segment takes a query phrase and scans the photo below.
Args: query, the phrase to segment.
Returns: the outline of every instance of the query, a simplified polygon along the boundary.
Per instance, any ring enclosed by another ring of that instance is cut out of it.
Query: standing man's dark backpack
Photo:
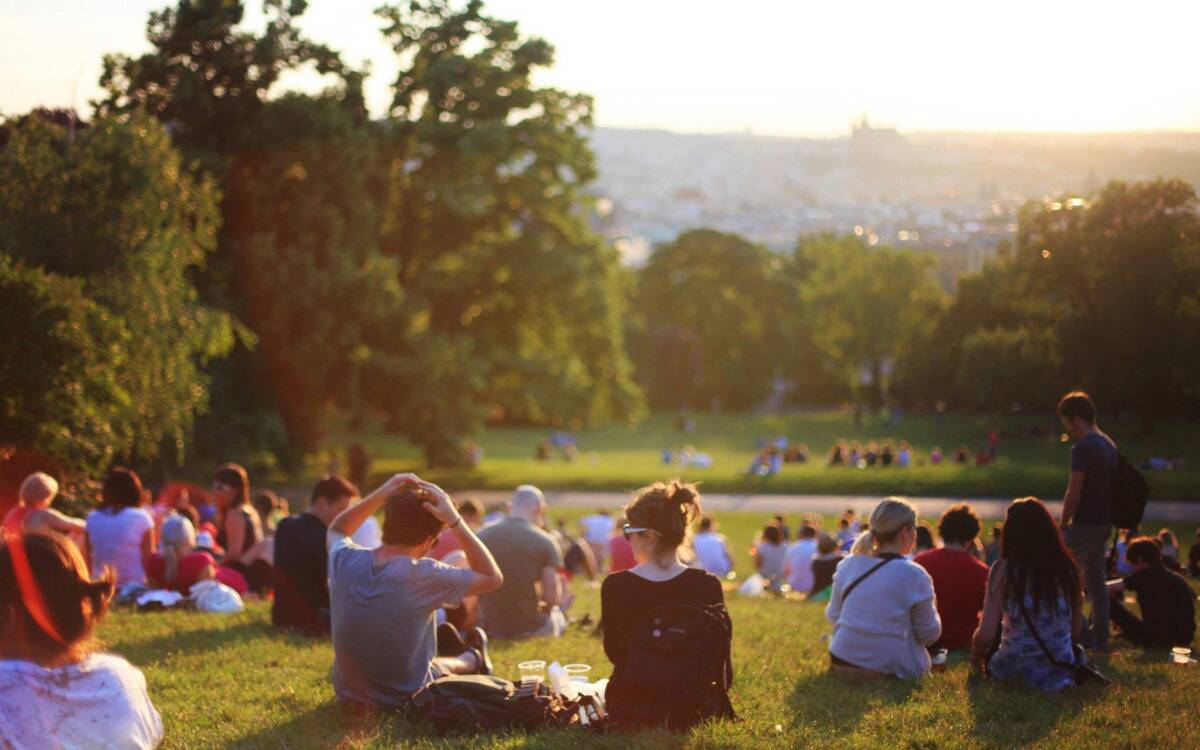
[[[684,729],[710,718],[737,718],[728,696],[733,677],[731,658],[732,623],[725,606],[667,605],[652,611],[635,627],[629,642],[630,674],[623,693],[627,696],[619,705],[609,705],[612,722],[619,724],[635,726],[666,726],[671,729]]]
[[[1118,453],[1118,460],[1112,487],[1112,511],[1113,525],[1118,529],[1135,529],[1141,524],[1150,490],[1148,482],[1142,472],[1134,466],[1124,454]]]

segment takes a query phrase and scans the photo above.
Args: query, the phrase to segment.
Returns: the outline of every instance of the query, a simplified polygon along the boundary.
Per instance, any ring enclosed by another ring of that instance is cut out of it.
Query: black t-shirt
[[[813,576],[813,585],[809,593],[814,595],[822,591],[832,585],[834,574],[838,565],[843,558],[840,554],[827,559],[820,557],[814,558],[812,562]]]
[[[1190,645],[1194,637],[1195,625],[1195,613],[1194,596],[1186,580],[1181,576],[1160,566],[1152,565],[1124,579],[1125,588],[1136,593],[1137,599],[1146,633],[1147,645],[1156,646]]]
[[[1098,432],[1090,432],[1077,442],[1070,450],[1070,467],[1072,472],[1081,471],[1085,472],[1078,505],[1073,520],[1076,525],[1109,525],[1112,521],[1112,489],[1118,462],[1118,452],[1115,443],[1105,434]]]
[[[272,623],[278,627],[291,627],[318,634],[329,633],[329,599],[326,538],[327,527],[320,519],[308,513],[301,513],[282,520],[277,527],[275,539],[273,585],[275,594],[272,609]]]
[[[723,605],[724,599],[720,581],[716,576],[699,569],[689,568],[674,578],[660,582],[650,581],[630,571],[611,574],[603,582],[601,592],[601,627],[603,632],[605,653],[614,666],[605,698],[610,705],[621,700],[626,671],[632,667],[627,663],[630,637],[637,624],[653,610],[665,605]]]

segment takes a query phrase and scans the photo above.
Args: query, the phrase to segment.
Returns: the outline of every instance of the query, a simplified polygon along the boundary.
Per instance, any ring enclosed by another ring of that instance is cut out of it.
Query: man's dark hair
[[[806,525],[801,528],[799,532],[799,537],[802,538],[809,539],[816,538],[818,535],[817,529],[810,525]]]
[[[323,498],[328,502],[335,502],[344,497],[353,497],[358,496],[359,492],[356,486],[343,477],[333,475],[325,475],[314,486],[311,493],[310,503],[315,503],[318,498]]]
[[[938,527],[938,532],[944,543],[955,543],[959,544],[968,543],[975,539],[979,534],[981,529],[979,518],[971,507],[963,502],[951,507],[941,516]]]
[[[708,515],[705,515],[700,518],[699,529],[702,532],[706,532],[711,531],[713,525],[713,521],[712,517]]]
[[[762,536],[763,541],[772,544],[780,544],[782,540],[779,528],[773,525],[768,525],[763,529]]]
[[[1129,543],[1126,549],[1126,559],[1131,564],[1142,562],[1154,566],[1162,566],[1161,549],[1157,540],[1151,537],[1143,536],[1135,539]]]
[[[444,524],[422,507],[425,502],[436,502],[432,496],[418,487],[406,486],[396,492],[385,501],[385,515],[382,536],[382,540],[385,545],[413,546],[424,542],[440,533]]]
[[[1072,391],[1063,396],[1058,405],[1057,411],[1059,417],[1063,419],[1074,418],[1079,418],[1090,424],[1094,424],[1096,420],[1096,408],[1094,403],[1084,391]]]
[[[458,504],[457,508],[460,514],[465,518],[470,518],[475,519],[482,518],[485,514],[483,506],[478,500],[472,497],[468,497],[461,500]]]

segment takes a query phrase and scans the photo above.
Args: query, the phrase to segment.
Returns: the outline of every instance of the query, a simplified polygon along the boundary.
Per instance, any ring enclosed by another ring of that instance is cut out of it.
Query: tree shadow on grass
[[[1018,681],[1004,681],[988,679],[974,674],[967,681],[968,700],[974,721],[973,733],[985,746],[1005,748],[1027,746],[1044,737],[1056,728],[1064,717],[1070,718],[1081,715],[1089,704],[1104,699],[1105,688],[1092,686],[1067,689],[1059,693],[1045,693],[1029,687]]]
[[[106,639],[105,644],[108,649],[124,656],[134,663],[140,665],[152,664],[178,653],[191,656],[202,653],[214,652],[259,638],[293,640],[297,646],[310,644],[312,640],[300,635],[277,631],[268,624],[256,619],[224,626],[201,629],[184,629],[144,639]]]
[[[883,706],[896,705],[907,702],[917,685],[916,681],[887,678],[855,677],[827,671],[803,678],[797,682],[789,699],[789,705],[796,711],[791,724],[819,728],[820,733],[850,736],[859,728],[863,715],[869,711]]]

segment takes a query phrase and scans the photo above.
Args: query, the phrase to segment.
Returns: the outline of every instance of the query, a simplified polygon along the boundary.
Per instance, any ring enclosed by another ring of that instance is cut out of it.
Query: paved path
[[[861,516],[867,517],[882,496],[735,494],[704,493],[702,506],[709,511],[745,511],[794,514],[813,513],[836,515],[851,507]],[[936,518],[954,503],[965,501],[971,504],[982,519],[989,520],[1001,519],[1010,499],[986,498],[923,498],[908,498],[916,503],[920,517],[927,519]],[[576,508],[617,508],[629,500],[629,494],[610,492],[551,491],[546,493],[548,503],[553,507]],[[1164,501],[1148,503],[1145,516],[1147,521],[1185,523],[1200,523],[1200,503]],[[470,494],[487,505],[508,499],[509,493],[497,491],[453,493],[458,496]],[[1056,516],[1060,510],[1061,501],[1051,501],[1046,504]]]

